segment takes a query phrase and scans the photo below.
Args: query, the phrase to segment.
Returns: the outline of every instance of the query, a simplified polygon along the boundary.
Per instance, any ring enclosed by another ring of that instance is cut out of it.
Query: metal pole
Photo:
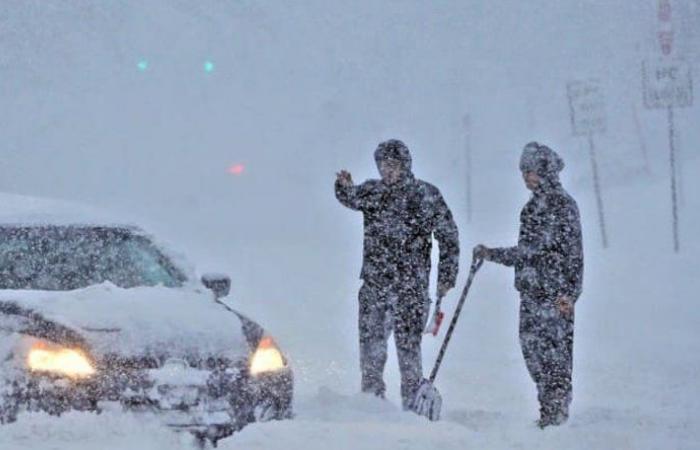
[[[603,248],[608,248],[608,242],[606,228],[605,224],[603,204],[601,191],[598,172],[598,167],[593,136],[591,133],[588,135],[589,149],[592,167],[594,183],[594,187],[599,217],[599,224],[601,233]]]
[[[466,166],[466,188],[467,216],[467,222],[471,224],[472,216],[472,163],[471,150],[469,130],[465,134],[465,144]]]
[[[683,162],[684,160],[684,154],[683,152],[684,148],[683,143],[679,134],[675,132],[675,122],[674,124],[674,143],[677,179],[678,204],[679,214],[680,215],[685,205],[685,199],[684,166]]]
[[[465,148],[466,190],[467,223],[471,223],[472,217],[472,158],[470,134],[471,130],[471,118],[469,114],[464,114],[462,121],[464,129]]]
[[[677,202],[676,168],[675,134],[674,125],[673,107],[668,107],[668,114],[669,135],[670,155],[671,184],[672,206],[673,234],[674,246],[674,250],[677,254],[680,248],[679,241],[678,207]]]
[[[640,149],[642,154],[643,161],[645,174],[649,175],[651,174],[646,141],[642,130],[636,105],[632,103],[634,123],[639,142]]]

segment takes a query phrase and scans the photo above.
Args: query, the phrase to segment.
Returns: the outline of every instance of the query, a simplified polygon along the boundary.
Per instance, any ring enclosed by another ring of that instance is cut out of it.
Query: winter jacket
[[[562,187],[557,179],[545,179],[522,210],[520,217],[520,228],[518,245],[514,247],[492,249],[489,253],[489,259],[495,262],[515,267],[515,287],[519,292],[542,298],[555,299],[561,296],[567,296],[575,300],[581,295],[584,266],[580,217],[576,202]]]
[[[404,174],[400,182],[390,186],[379,180],[369,180],[357,186],[346,187],[336,181],[335,190],[337,199],[346,207],[361,211],[364,216],[364,246],[361,278],[366,282],[383,285],[394,283],[402,283],[427,288],[431,265],[432,235],[439,243],[438,283],[450,288],[455,285],[458,270],[459,250],[458,231],[450,210],[437,187],[423,181],[415,179],[410,170],[410,156],[406,147],[399,141],[389,141],[380,145],[375,155],[378,164],[385,158],[390,157],[401,160],[404,165]]]

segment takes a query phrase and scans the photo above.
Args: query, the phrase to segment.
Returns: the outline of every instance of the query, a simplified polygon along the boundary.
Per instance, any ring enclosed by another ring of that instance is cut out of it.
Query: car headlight
[[[35,372],[44,372],[74,378],[84,378],[92,376],[95,372],[93,365],[82,350],[52,345],[42,342],[38,342],[33,345],[30,350],[27,357],[27,365],[30,371]]]
[[[286,366],[283,356],[272,338],[266,336],[261,339],[256,350],[253,354],[250,361],[250,373],[253,375],[257,375],[265,373],[274,372],[284,369]]]

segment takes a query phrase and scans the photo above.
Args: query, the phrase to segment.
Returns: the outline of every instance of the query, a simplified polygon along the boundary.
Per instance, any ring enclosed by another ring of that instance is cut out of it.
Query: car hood
[[[185,358],[213,356],[234,359],[242,358],[248,355],[249,347],[239,317],[213,298],[210,292],[189,288],[142,287],[125,289],[107,283],[78,290],[57,292],[43,291],[0,291],[0,301],[6,304],[14,304],[21,310],[31,313],[32,321],[40,321],[67,328],[82,338],[92,354],[97,357],[114,354],[124,357],[135,357],[148,356]]]

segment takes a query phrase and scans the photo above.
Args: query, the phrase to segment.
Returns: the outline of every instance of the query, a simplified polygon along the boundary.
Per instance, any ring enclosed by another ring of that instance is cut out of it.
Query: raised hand
[[[341,186],[346,187],[351,187],[354,185],[351,174],[347,171],[346,170],[342,170],[336,174],[337,176],[337,181]]]

